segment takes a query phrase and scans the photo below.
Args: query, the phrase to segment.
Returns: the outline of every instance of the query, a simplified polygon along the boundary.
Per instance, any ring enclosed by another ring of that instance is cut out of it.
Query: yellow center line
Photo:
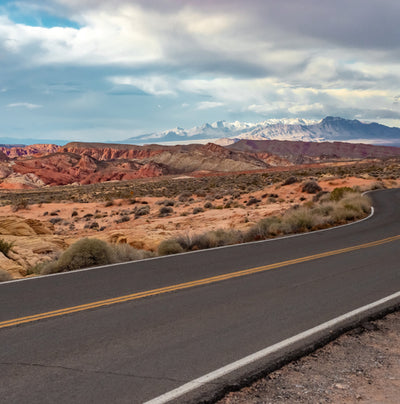
[[[345,253],[357,250],[370,248],[395,241],[400,239],[400,235],[396,235],[391,237],[367,243],[307,256],[258,267],[238,271],[192,281],[168,286],[150,290],[117,297],[65,308],[61,309],[18,318],[13,319],[0,322],[0,328],[8,327],[39,320],[87,310],[139,299],[171,292],[222,281],[266,271],[331,256]]]

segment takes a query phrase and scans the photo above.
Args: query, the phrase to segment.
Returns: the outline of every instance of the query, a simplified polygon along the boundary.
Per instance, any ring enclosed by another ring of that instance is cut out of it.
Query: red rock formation
[[[26,156],[40,156],[58,152],[60,147],[56,145],[52,144],[36,144],[34,145],[22,146],[7,148],[9,147],[0,147],[0,151],[10,158],[18,158]]]
[[[71,153],[58,153],[38,158],[28,159],[23,159],[16,161],[13,167],[14,172],[22,174],[33,173],[37,176],[47,185],[64,185],[74,183],[88,184],[113,180],[121,180],[163,175],[167,173],[165,168],[155,163],[151,163],[144,164],[139,162],[119,160],[101,162],[87,155],[79,155]]]

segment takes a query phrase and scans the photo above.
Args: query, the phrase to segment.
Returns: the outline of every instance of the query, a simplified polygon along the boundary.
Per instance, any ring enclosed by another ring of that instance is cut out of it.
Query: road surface
[[[141,403],[162,395],[206,374],[334,318],[392,294],[400,290],[400,189],[372,192],[375,214],[369,219],[352,225],[305,235],[172,256],[138,262],[0,284],[0,402],[9,403]],[[207,399],[226,385],[240,379],[247,372],[259,371],[263,364],[261,360],[250,369],[240,370],[202,386],[176,401]]]

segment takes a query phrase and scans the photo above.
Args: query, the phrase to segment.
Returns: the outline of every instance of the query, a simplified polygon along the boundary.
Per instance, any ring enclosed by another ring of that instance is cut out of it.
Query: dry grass
[[[261,240],[281,235],[292,234],[325,228],[364,217],[370,211],[371,203],[368,197],[363,196],[352,189],[346,190],[335,189],[332,193],[328,193],[322,196],[318,202],[308,202],[300,207],[296,206],[282,215],[269,217],[261,220],[245,232],[228,229],[220,229],[191,236],[187,234],[166,240],[161,243],[158,251],[160,255],[171,254],[186,251],[190,251],[240,243],[245,242]]]

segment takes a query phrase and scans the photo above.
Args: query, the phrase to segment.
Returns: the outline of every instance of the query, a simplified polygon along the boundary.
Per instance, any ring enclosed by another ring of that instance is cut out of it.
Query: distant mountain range
[[[288,140],[312,142],[336,141],[373,144],[378,145],[400,146],[400,128],[387,126],[376,123],[364,123],[358,120],[351,120],[329,116],[320,121],[309,121],[301,119],[269,120],[259,123],[249,123],[236,121],[232,123],[221,121],[192,128],[187,130],[179,128],[132,137],[120,142],[121,143],[141,144],[158,143],[168,144],[177,143],[198,143],[213,142],[225,146],[236,142],[242,139],[255,140]]]
[[[223,146],[227,146],[242,140],[285,140],[309,142],[331,142],[336,141],[400,147],[400,127],[390,127],[376,123],[365,123],[358,120],[351,120],[329,116],[320,121],[314,121],[302,119],[272,119],[257,123],[243,122],[237,121],[233,122],[219,121],[209,124],[209,123],[189,129],[178,128],[135,136],[117,142],[121,144],[133,144],[137,145],[152,144],[160,144],[167,145],[200,143],[205,144],[211,142]],[[18,139],[7,137],[0,137],[0,145],[5,147],[38,144],[49,144],[64,145],[70,141],[66,140],[46,139]],[[108,143],[116,143],[114,139]]]

